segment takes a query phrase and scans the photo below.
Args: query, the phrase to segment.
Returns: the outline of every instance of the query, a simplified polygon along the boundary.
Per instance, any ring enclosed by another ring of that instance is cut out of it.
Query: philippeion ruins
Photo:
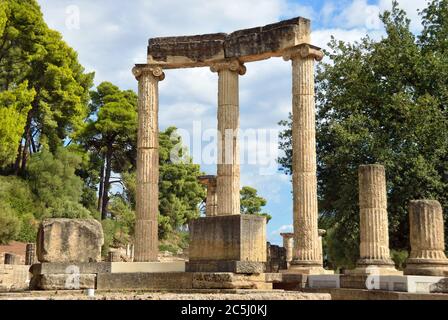
[[[323,244],[326,232],[318,227],[318,206],[315,87],[315,65],[325,57],[322,50],[312,42],[310,20],[299,17],[264,26],[227,33],[149,38],[147,62],[135,65],[132,71],[138,83],[138,134],[135,238],[125,253],[111,251],[104,262],[100,253],[104,240],[103,230],[99,221],[86,219],[47,219],[40,225],[36,244],[30,243],[26,248],[26,260],[22,265],[13,254],[6,254],[0,268],[0,287],[1,291],[48,292],[63,290],[76,292],[86,290],[90,295],[123,290],[177,292],[190,293],[206,289],[209,294],[224,292],[250,297],[254,293],[261,297],[271,296],[281,299],[406,299],[429,297],[448,300],[448,260],[445,254],[444,224],[440,202],[430,199],[416,199],[409,204],[410,240],[411,252],[404,271],[399,271],[390,256],[386,179],[385,167],[380,164],[367,164],[359,167],[360,258],[355,269],[339,274],[324,268]],[[188,227],[190,241],[187,260],[178,261],[159,261],[158,219],[159,181],[159,115],[165,109],[159,102],[159,83],[165,79],[165,69],[206,68],[217,75],[217,97],[218,161],[216,175],[201,176],[198,181],[207,188],[206,215],[191,222]],[[246,64],[271,58],[282,58],[291,68],[292,90],[292,206],[291,219],[294,232],[282,234],[283,246],[267,244],[267,222],[265,217],[240,214],[240,151],[238,131],[240,127],[239,80],[246,74]]]

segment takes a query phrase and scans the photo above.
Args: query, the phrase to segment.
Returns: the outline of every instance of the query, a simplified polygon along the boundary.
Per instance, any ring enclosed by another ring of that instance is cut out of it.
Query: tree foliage
[[[0,16],[0,91],[13,90],[25,83],[35,94],[31,102],[31,107],[26,115],[26,120],[22,132],[23,144],[16,154],[15,170],[24,173],[27,165],[28,154],[38,152],[42,145],[47,146],[53,151],[62,144],[63,140],[76,134],[83,125],[88,112],[89,89],[92,85],[93,74],[86,74],[78,61],[77,53],[64,42],[61,35],[57,32],[48,28],[44,20],[39,6],[35,0],[3,0],[2,6],[4,10]]]
[[[330,260],[336,265],[349,265],[355,261],[358,253],[359,218],[357,180],[358,165],[378,163],[385,165],[387,174],[388,205],[391,247],[397,249],[407,249],[409,245],[409,232],[407,208],[410,200],[427,198],[439,200],[445,208],[445,217],[448,213],[448,152],[447,81],[448,61],[446,53],[447,1],[433,1],[422,14],[424,30],[418,38],[409,30],[409,20],[395,1],[392,12],[385,12],[381,17],[387,34],[378,42],[366,37],[359,42],[349,44],[334,39],[329,43],[328,62],[320,64],[317,73],[317,100],[318,112],[317,119],[318,185],[320,214],[322,227],[331,229],[329,251]],[[285,170],[290,174],[291,162],[290,120],[282,123],[287,126],[281,137],[286,156],[280,160]]]
[[[256,189],[248,186],[244,186],[240,191],[240,203],[241,211],[240,209],[241,214],[246,214],[257,215],[261,216],[266,217],[268,222],[272,218],[269,214],[262,212],[263,208],[267,203],[266,199],[258,195]]]
[[[137,95],[132,91],[122,91],[110,82],[103,82],[98,86],[96,90],[91,92],[91,100],[90,109],[96,116],[92,119],[88,120],[87,124],[83,132],[80,136],[80,141],[90,153],[97,167],[94,173],[100,173],[99,178],[99,195],[98,210],[104,220],[107,216],[108,206],[112,183],[111,181],[113,172],[119,174],[130,170],[135,166],[137,131]],[[121,182],[120,179],[115,182]]]

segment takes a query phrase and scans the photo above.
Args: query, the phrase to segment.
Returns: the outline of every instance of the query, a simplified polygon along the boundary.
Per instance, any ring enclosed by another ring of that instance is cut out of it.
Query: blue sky
[[[79,54],[80,60],[87,70],[96,72],[95,84],[108,80],[124,89],[137,90],[137,83],[130,72],[134,63],[145,63],[147,41],[150,37],[200,34],[204,33],[225,32],[273,23],[288,18],[302,16],[312,20],[312,44],[325,48],[332,34],[339,40],[355,41],[367,34],[375,38],[381,37],[383,31],[377,15],[391,6],[392,0],[252,0],[135,0],[131,1],[109,0],[38,0],[49,26],[61,32],[66,40]],[[170,70],[166,72],[166,78],[160,85],[160,129],[173,125],[192,134],[194,124],[203,130],[216,128],[217,94],[217,75],[206,68],[180,70]],[[240,79],[241,129],[278,130],[278,121],[286,119],[291,108],[291,68],[289,63],[279,58],[247,64],[247,74]],[[274,217],[268,226],[268,240],[274,243],[281,243],[280,231],[292,231],[292,200],[290,178],[275,170],[268,175],[262,170],[265,166],[254,164],[244,164],[241,169],[241,184],[255,187],[269,201],[266,210]],[[418,32],[421,28],[417,10],[425,7],[427,0],[400,0],[401,4],[411,18],[413,31]],[[248,146],[242,150],[242,155],[250,156],[257,152],[262,155],[264,148],[271,151],[268,160],[275,161],[278,142],[272,139],[258,145],[258,150]],[[195,148],[194,161],[201,164],[203,170],[209,174],[216,174],[216,166],[203,164]]]

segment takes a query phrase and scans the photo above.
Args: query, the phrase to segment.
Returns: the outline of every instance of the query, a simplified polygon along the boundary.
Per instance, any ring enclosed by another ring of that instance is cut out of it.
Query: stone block
[[[148,63],[161,65],[165,69],[173,68],[194,67],[207,66],[214,62],[238,58],[241,62],[245,62],[261,60],[276,56],[281,56],[284,50],[302,44],[310,42],[310,20],[299,17],[264,26],[240,30],[230,34],[220,33],[189,36],[169,37],[165,37],[153,38],[149,40],[148,49]]]
[[[242,275],[231,273],[193,273],[193,289],[267,289],[271,288],[272,290],[272,285],[265,283],[265,277],[263,274],[257,275]]]
[[[101,247],[104,242],[102,227],[99,221],[92,219],[46,219],[41,224],[38,231],[37,252],[38,260],[41,262],[63,263],[72,262],[96,262],[101,261]]]
[[[198,261],[190,261],[186,263],[186,272],[231,272],[239,274],[259,274],[265,272],[265,264],[260,262],[240,261],[231,261],[209,260],[202,260]]]
[[[111,263],[111,273],[162,273],[181,272],[185,272],[185,262],[181,261],[177,261],[173,262],[128,262]]]
[[[227,216],[206,217],[195,220],[190,223],[190,237],[189,260],[186,267],[187,272],[224,272],[247,273],[262,273],[264,270],[264,264],[266,261],[266,222],[265,218],[251,215],[231,215]]]
[[[73,273],[73,270],[76,270],[76,273],[84,274],[88,274],[109,273],[112,271],[112,264],[109,262],[98,262],[94,263],[43,263],[35,264],[31,266],[30,271],[33,275],[54,274],[66,274]]]
[[[25,290],[29,288],[30,276],[29,271],[28,273],[29,266],[21,265],[10,265],[0,264],[0,292],[4,291],[8,292],[11,291],[20,291]]]
[[[330,288],[328,289],[340,288],[340,275],[336,274],[337,275],[309,275],[308,278],[308,287],[314,289],[319,289]]]
[[[42,275],[33,276],[30,286],[31,290],[74,290],[95,289],[96,285],[96,274],[40,274]]]
[[[193,274],[184,272],[180,273],[175,272],[173,273],[118,273],[98,274],[97,279],[97,290],[158,290],[181,289],[192,289],[192,282]]]

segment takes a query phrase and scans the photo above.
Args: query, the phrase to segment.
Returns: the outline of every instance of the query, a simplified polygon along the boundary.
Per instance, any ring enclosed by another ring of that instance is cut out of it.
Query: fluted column
[[[389,266],[393,267],[394,264],[390,257],[388,227],[387,198],[386,186],[385,169],[382,165],[363,165],[359,167],[359,196],[360,218],[360,259],[357,265],[364,266],[374,265],[383,266]]]
[[[436,276],[448,275],[448,260],[445,254],[444,224],[442,207],[438,201],[430,200],[418,200],[416,201],[411,201],[409,207],[410,236],[411,252],[406,264],[405,274]]]
[[[200,177],[199,178],[199,182],[206,186],[207,190],[206,207],[206,216],[209,217],[213,216],[217,216],[217,191],[216,193],[217,185],[217,181],[216,176],[202,176]]]
[[[219,77],[218,92],[218,144],[217,209],[217,215],[221,216],[226,215],[236,215],[240,214],[240,161],[239,138],[239,75],[244,75],[247,69],[237,60],[233,60],[214,64],[210,67],[212,72],[217,72]]]
[[[315,103],[314,61],[323,59],[322,52],[317,48],[307,45],[302,45],[292,49],[284,55],[284,60],[292,60],[292,74],[293,94],[292,113],[293,117],[292,128],[292,135],[293,157],[292,161],[293,189],[294,233],[294,255],[291,266],[301,268],[309,268],[322,267],[318,252],[318,218],[317,195],[317,171],[316,148]]]
[[[283,240],[283,247],[285,248],[286,254],[286,260],[289,267],[289,265],[293,258],[294,240],[294,234],[292,233],[281,233],[280,235],[282,236]]]
[[[132,71],[139,82],[138,105],[137,178],[136,209],[135,238],[135,254],[134,261],[141,262],[158,261],[158,195],[159,167],[158,114],[159,103],[158,88],[158,82],[164,80],[164,73],[160,67],[154,67],[146,65],[138,65]]]

